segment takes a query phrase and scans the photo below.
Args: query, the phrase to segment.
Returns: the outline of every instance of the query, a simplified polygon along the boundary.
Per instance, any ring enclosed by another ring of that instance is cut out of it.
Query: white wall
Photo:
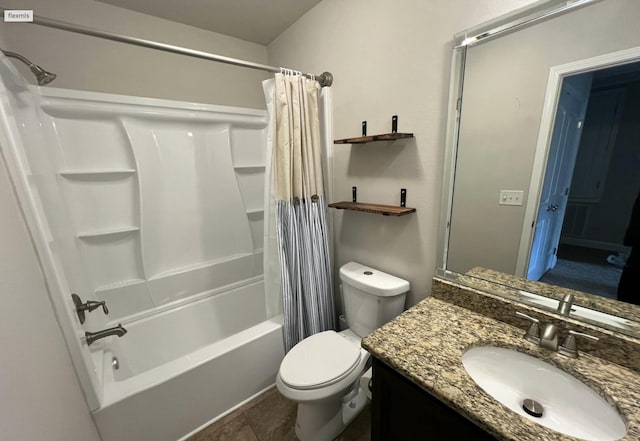
[[[363,213],[335,211],[336,268],[350,260],[358,261],[410,280],[412,289],[407,306],[415,303],[430,293],[431,278],[434,274],[440,201],[452,34],[532,2],[528,0],[436,0],[428,1],[406,0],[324,0],[271,43],[268,48],[270,64],[292,66],[298,69],[313,72],[331,71],[335,75],[334,92],[334,138],[359,136],[361,121],[367,120],[370,134],[391,132],[391,115],[399,115],[399,132],[414,132],[416,139],[385,143],[334,146],[335,186],[334,200],[351,200],[351,186],[358,186],[358,201],[398,205],[400,188],[408,188],[407,206],[417,207],[417,213],[398,218]]]
[[[56,87],[226,105],[255,108],[265,108],[261,84],[267,73],[124,44],[25,23],[0,23],[0,39],[3,43],[3,49],[19,53],[59,76],[50,86]],[[28,4],[23,0],[5,0],[3,6],[17,9],[32,8],[37,15],[113,32],[261,63],[266,63],[267,47],[235,38],[131,11],[91,0],[32,0]],[[31,81],[33,77],[26,67],[15,61],[27,78]]]
[[[36,254],[22,216],[2,157],[0,156],[0,271],[0,321],[2,330],[0,334],[0,346],[2,353],[0,364],[0,438],[4,441],[48,440],[55,441],[93,441],[99,438],[85,402],[60,330],[56,321]]]
[[[0,438],[4,441],[46,440],[59,441],[98,441],[99,437],[92,421],[51,306],[38,262],[6,172],[4,161],[0,158],[0,295],[3,304],[0,310],[0,346],[3,352],[0,363]],[[265,108],[260,82],[266,73],[150,50],[32,25],[0,23],[0,48],[20,53],[58,75],[52,86],[66,88],[256,108]],[[15,9],[33,8],[38,15],[121,33],[262,63],[266,63],[266,47],[88,0],[34,0],[27,5],[21,0],[6,0],[2,6]],[[26,67],[16,61],[16,65],[30,82],[34,78]]]

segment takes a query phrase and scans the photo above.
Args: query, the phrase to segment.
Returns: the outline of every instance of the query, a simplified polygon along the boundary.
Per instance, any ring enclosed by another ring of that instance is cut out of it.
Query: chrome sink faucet
[[[527,331],[524,338],[533,343],[540,345],[540,346],[551,350],[556,351],[558,347],[558,326],[553,324],[542,324],[542,333],[540,333],[540,321],[519,311],[516,311],[516,315],[527,319],[532,322]]]
[[[573,294],[565,294],[562,300],[560,300],[557,309],[558,312],[563,315],[569,316],[573,305],[574,298],[575,298]]]
[[[575,337],[580,337],[589,339],[597,342],[599,338],[572,330],[568,330],[568,334],[560,345],[558,344],[559,332],[559,328],[557,325],[548,323],[540,326],[540,321],[517,310],[516,315],[530,320],[531,324],[525,333],[524,338],[529,341],[540,346],[571,358],[576,358],[578,355],[577,345]],[[540,327],[542,327],[542,333],[540,333]]]
[[[553,351],[557,351],[558,347],[558,326],[553,324],[545,324],[543,328],[542,334],[540,338],[540,346]]]
[[[127,330],[119,323],[118,326],[110,328],[95,332],[85,332],[85,334],[87,345],[90,345],[96,341],[103,338],[114,335],[121,337],[127,333]]]

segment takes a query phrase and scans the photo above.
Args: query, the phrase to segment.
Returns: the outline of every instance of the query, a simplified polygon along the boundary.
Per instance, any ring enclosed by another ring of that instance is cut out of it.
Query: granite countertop
[[[636,441],[640,439],[640,373],[585,353],[573,360],[526,341],[522,336],[524,330],[430,296],[362,340],[362,346],[374,356],[500,440],[527,441],[565,441],[578,439],[551,430],[513,412],[480,389],[467,373],[462,364],[462,354],[468,349],[475,346],[495,346],[511,348],[539,358],[568,372],[588,385],[611,403],[625,419],[628,430],[623,441]]]
[[[481,267],[475,267],[460,277],[472,286],[477,285],[482,289],[497,290],[504,294],[518,296],[517,291],[522,290],[542,295],[557,300],[561,300],[565,294],[573,294],[575,298],[574,304],[604,312],[617,316],[640,322],[640,306],[615,300],[601,296],[573,290],[541,282],[529,280],[520,277]],[[473,279],[464,279],[465,275],[472,276]],[[640,336],[640,329],[636,330]]]

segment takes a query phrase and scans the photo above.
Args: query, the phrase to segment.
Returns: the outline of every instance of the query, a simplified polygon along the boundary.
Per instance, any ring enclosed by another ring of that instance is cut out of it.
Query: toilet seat
[[[279,375],[282,382],[291,388],[304,390],[327,386],[338,382],[350,374],[359,364],[361,357],[361,349],[334,331],[325,331],[311,336],[294,346],[284,358],[280,368]]]

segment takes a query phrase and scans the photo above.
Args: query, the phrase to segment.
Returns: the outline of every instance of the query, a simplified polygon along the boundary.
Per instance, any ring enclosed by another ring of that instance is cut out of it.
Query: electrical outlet
[[[499,197],[499,205],[504,205],[523,206],[523,190],[501,190]]]

